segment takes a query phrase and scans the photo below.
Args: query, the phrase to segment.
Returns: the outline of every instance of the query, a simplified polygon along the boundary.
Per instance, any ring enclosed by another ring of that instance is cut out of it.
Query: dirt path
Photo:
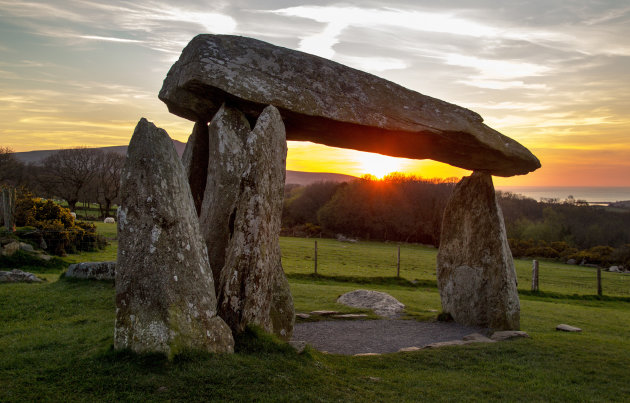
[[[454,340],[472,333],[487,333],[486,329],[463,326],[453,322],[420,322],[412,320],[351,320],[347,321],[325,321],[301,323],[296,323],[292,340],[306,342],[318,350],[332,353],[350,355],[361,353],[390,353],[406,347],[422,347],[435,342]]]

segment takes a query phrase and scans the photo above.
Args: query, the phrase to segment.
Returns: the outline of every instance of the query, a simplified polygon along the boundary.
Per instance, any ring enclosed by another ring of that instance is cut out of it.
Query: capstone
[[[482,170],[501,177],[527,173],[541,167],[538,159],[519,143],[486,126],[478,114],[467,109],[424,95],[370,74],[316,56],[277,46],[251,38],[235,36],[203,34],[192,39],[168,73],[159,95],[172,113],[197,122],[209,122],[224,102],[244,112],[249,119],[255,120],[267,105],[274,105],[279,111],[285,123],[287,140],[310,141],[335,147],[348,148],[400,157],[419,159],[429,158],[471,170]]]

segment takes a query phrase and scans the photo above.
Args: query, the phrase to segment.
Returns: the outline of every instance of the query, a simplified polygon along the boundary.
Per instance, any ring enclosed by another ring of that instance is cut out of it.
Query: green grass
[[[300,355],[274,338],[253,330],[239,337],[235,355],[223,355],[189,352],[170,362],[160,355],[140,355],[113,351],[114,291],[112,282],[59,280],[59,273],[41,273],[48,281],[40,284],[1,284],[0,292],[0,401],[326,401],[630,401],[630,340],[627,336],[630,319],[630,302],[619,300],[601,300],[573,296],[594,270],[541,262],[541,287],[547,294],[521,293],[521,325],[533,338],[492,344],[474,345],[370,357],[351,357],[323,354],[311,349]],[[319,240],[321,277],[312,277],[312,239],[282,238],[283,263],[288,275],[297,312],[306,312],[317,309],[332,309],[346,312],[357,311],[336,304],[335,299],[343,293],[360,287],[388,292],[406,304],[411,317],[431,321],[440,309],[440,298],[434,283],[435,249],[403,244],[401,274],[406,280],[421,279],[418,284],[384,278],[395,275],[396,244],[371,243],[345,244],[330,240]],[[527,291],[530,262],[517,260],[520,290]],[[553,330],[560,322],[582,327],[583,333],[563,333]],[[103,252],[70,255],[69,260],[97,260]],[[99,231],[115,234],[115,226],[99,225]],[[605,276],[610,286],[624,275]],[[622,286],[617,287],[618,296],[628,295]],[[115,260],[115,247],[107,251]],[[594,294],[585,286],[584,294]]]
[[[309,274],[314,272],[314,242],[318,241],[318,274],[326,276],[369,277],[396,277],[397,243],[366,242],[352,243],[339,242],[332,239],[312,239],[285,237],[280,240],[283,258],[283,268],[287,274]],[[540,261],[539,276],[539,286],[541,291],[570,295],[595,295],[597,291],[596,269],[564,264],[551,261]],[[419,245],[401,244],[401,263],[400,276],[410,281],[414,280],[436,283],[436,261],[437,249]],[[630,275],[602,271],[602,286],[604,295],[626,297],[630,297]],[[517,273],[519,291],[527,291],[531,289],[531,277],[532,261],[515,259],[515,265]]]

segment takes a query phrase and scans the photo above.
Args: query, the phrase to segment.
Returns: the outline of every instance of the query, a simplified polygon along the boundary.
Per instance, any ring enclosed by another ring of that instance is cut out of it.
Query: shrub
[[[91,251],[103,248],[106,244],[105,239],[96,233],[96,228],[93,224],[75,221],[69,209],[63,207],[51,201],[33,197],[32,193],[21,191],[16,203],[16,226],[26,226],[19,231],[23,237],[38,245],[46,246],[49,253],[61,256],[79,251]]]

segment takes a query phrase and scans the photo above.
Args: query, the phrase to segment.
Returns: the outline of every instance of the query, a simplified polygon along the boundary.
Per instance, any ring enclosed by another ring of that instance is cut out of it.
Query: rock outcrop
[[[104,280],[115,280],[116,262],[112,261],[107,261],[105,262],[83,262],[69,265],[68,269],[65,274],[65,277],[70,278]]]
[[[369,290],[355,290],[344,294],[339,297],[336,302],[348,306],[358,308],[364,308],[373,310],[375,314],[385,317],[393,318],[397,317],[404,312],[405,305],[387,293]]]
[[[115,280],[116,284],[116,320],[114,345],[116,349],[128,348],[137,352],[162,352],[170,356],[189,348],[206,350],[212,352],[232,352],[234,341],[229,327],[216,314],[217,309],[214,284],[205,246],[200,233],[196,212],[182,164],[167,133],[143,118],[137,125],[129,146],[121,183],[121,204],[118,214],[118,226],[119,246]]]
[[[0,271],[0,283],[19,283],[23,282],[28,283],[35,283],[42,282],[42,280],[32,273],[23,271],[18,269],[14,269],[10,271]]]
[[[336,147],[348,148],[400,157],[419,159],[428,158],[471,170],[478,170],[501,176],[524,174],[540,167],[538,159],[519,143],[486,126],[478,114],[464,108],[426,96],[370,74],[319,57],[288,49],[250,38],[220,35],[199,35],[192,40],[169,71],[159,95],[172,113],[197,122],[209,122],[224,102],[241,110],[251,119],[255,119],[268,104],[278,108],[284,121],[288,140],[310,141]]]
[[[444,313],[450,313],[456,322],[467,325],[485,327],[501,330],[512,330],[519,329],[520,309],[514,263],[507,240],[502,214],[497,202],[491,176],[484,173],[475,172],[471,176],[463,178],[456,187],[448,203],[444,213],[440,245],[437,262],[437,279]]]

